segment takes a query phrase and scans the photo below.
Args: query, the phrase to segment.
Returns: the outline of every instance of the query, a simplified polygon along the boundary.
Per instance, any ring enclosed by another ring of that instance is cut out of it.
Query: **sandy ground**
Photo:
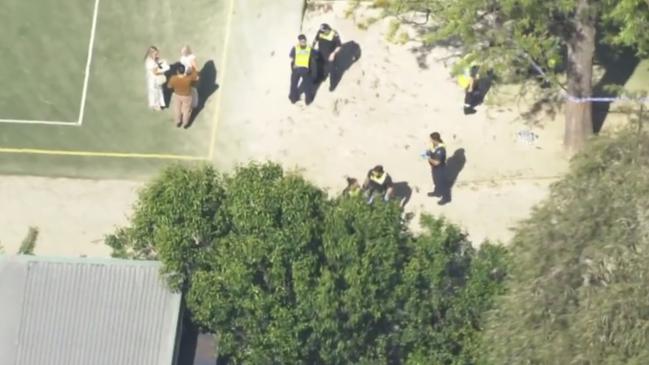
[[[256,46],[254,57],[239,57],[236,51],[230,55],[221,92],[224,92],[217,141],[217,165],[226,170],[250,160],[276,160],[289,169],[298,169],[310,180],[336,194],[345,187],[344,176],[362,177],[372,165],[382,164],[396,182],[402,182],[411,188],[412,194],[404,210],[417,216],[423,212],[444,216],[463,227],[476,244],[488,238],[506,243],[511,237],[510,227],[529,215],[530,209],[547,195],[549,184],[567,170],[567,163],[561,147],[563,119],[543,117],[530,127],[540,137],[534,144],[520,143],[515,134],[531,124],[520,116],[530,108],[526,103],[511,103],[501,106],[481,106],[477,115],[465,116],[462,112],[463,94],[450,75],[449,50],[434,49],[420,59],[411,51],[419,45],[413,41],[400,46],[385,41],[389,20],[379,21],[363,31],[356,24],[372,14],[360,11],[351,18],[345,17],[348,6],[345,1],[338,1],[306,13],[302,30],[311,38],[319,24],[326,21],[339,31],[344,42],[352,40],[360,45],[362,56],[345,74],[337,89],[330,93],[326,84],[321,87],[313,104],[306,107],[302,101],[292,106],[287,99],[289,74],[288,55],[299,29],[299,11],[286,15],[279,24],[276,17],[282,12],[264,11],[238,1],[233,22],[241,28],[233,30],[231,43],[243,53]],[[36,253],[50,255],[75,255],[105,256],[110,251],[101,244],[103,236],[125,222],[140,183],[123,181],[93,181],[3,176],[0,180],[0,241],[7,251],[15,251],[31,224],[41,230]],[[451,204],[439,207],[436,199],[425,196],[432,188],[429,166],[419,155],[427,146],[427,135],[438,130],[447,143],[448,152],[458,173]],[[273,37],[259,43],[259,29],[273,29]],[[294,0],[276,0],[280,3],[299,3]]]

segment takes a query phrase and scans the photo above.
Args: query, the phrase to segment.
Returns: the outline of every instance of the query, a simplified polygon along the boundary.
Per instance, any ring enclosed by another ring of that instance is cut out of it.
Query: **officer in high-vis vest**
[[[347,182],[347,186],[343,191],[343,196],[351,197],[355,197],[360,195],[361,191],[361,187],[357,179],[349,177],[346,178]]]
[[[336,67],[336,57],[341,49],[341,42],[339,34],[327,24],[323,23],[315,37],[313,43],[313,48],[317,48],[319,55],[320,55],[319,60],[322,67],[318,68],[321,71],[317,81],[325,81],[328,76],[331,75],[330,86],[330,91],[333,91],[334,80],[340,75]]]
[[[437,204],[441,205],[448,204],[451,200],[451,196],[450,185],[446,169],[446,149],[443,140],[438,132],[434,132],[430,134],[430,140],[431,146],[427,153],[427,160],[431,168],[432,177],[434,186],[434,191],[426,194],[431,197],[441,197]]]
[[[311,103],[315,95],[314,80],[317,72],[315,51],[307,45],[307,40],[305,35],[302,34],[298,36],[298,44],[290,50],[291,66],[291,74],[289,98],[292,103],[296,103],[300,98],[301,94],[305,93],[305,102],[307,105]]]
[[[365,197],[368,198],[368,203],[372,204],[375,193],[381,194],[386,202],[393,196],[393,183],[389,174],[384,171],[383,166],[377,165],[368,171],[367,177],[363,187],[365,191]]]
[[[471,63],[458,78],[458,84],[465,90],[464,105],[464,114],[471,114],[476,112],[475,107],[478,103],[479,93],[479,77],[480,79],[479,71],[480,67],[475,63]]]

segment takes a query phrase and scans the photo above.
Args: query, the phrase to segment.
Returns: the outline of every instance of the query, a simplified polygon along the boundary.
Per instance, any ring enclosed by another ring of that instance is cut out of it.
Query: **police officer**
[[[446,149],[442,139],[438,132],[434,132],[430,134],[431,147],[427,152],[428,162],[431,167],[434,191],[427,194],[431,197],[442,197],[438,202],[439,205],[445,205],[451,201],[450,187],[446,171]]]
[[[314,77],[318,68],[314,65],[316,60],[315,52],[311,47],[307,46],[307,40],[305,35],[302,34],[298,36],[298,45],[292,48],[289,55],[291,59],[291,74],[289,98],[292,103],[296,103],[300,98],[301,93],[304,92],[305,96],[305,102],[308,106],[313,100],[315,95],[315,89],[313,86]]]
[[[368,203],[371,204],[374,198],[374,193],[379,193],[384,196],[383,198],[386,202],[393,196],[393,183],[390,175],[386,173],[381,165],[377,165],[367,172],[367,177],[363,185],[363,189],[365,190],[365,197],[368,198]]]
[[[330,86],[330,91],[333,90],[334,81],[339,75],[339,70],[336,69],[335,60],[336,56],[341,48],[341,41],[338,33],[327,24],[323,23],[315,37],[313,43],[313,48],[317,47],[320,57],[319,62],[320,60],[322,66],[320,69],[321,71],[318,80],[321,82],[325,80],[331,73]]]
[[[354,197],[359,196],[361,192],[361,187],[357,179],[349,177],[346,178],[347,182],[347,187],[342,191],[343,196]]]
[[[478,98],[479,94],[479,77],[480,79],[479,70],[480,69],[479,65],[473,63],[464,71],[465,83],[464,113],[464,115],[471,114],[476,112],[475,107],[477,104],[476,102]]]

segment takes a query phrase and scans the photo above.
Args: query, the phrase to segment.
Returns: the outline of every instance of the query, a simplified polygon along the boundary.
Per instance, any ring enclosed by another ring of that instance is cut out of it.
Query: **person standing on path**
[[[302,34],[298,36],[298,45],[292,48],[289,55],[291,59],[291,74],[289,99],[294,105],[300,98],[301,93],[304,92],[305,96],[305,102],[308,106],[312,102],[315,96],[314,82],[314,75],[317,75],[317,68],[315,64],[316,59],[315,52],[311,47],[307,46],[307,40],[305,35]]]
[[[198,79],[197,71],[193,69],[186,69],[183,64],[179,64],[176,71],[176,75],[172,76],[168,82],[167,87],[173,90],[174,94],[172,100],[174,116],[174,120],[177,127],[181,127],[188,128],[192,111],[192,87]]]
[[[329,91],[333,91],[333,80],[338,76],[338,72],[335,61],[336,56],[341,48],[341,41],[338,32],[334,30],[327,24],[323,23],[315,37],[313,43],[313,48],[317,48],[322,66],[318,81],[323,83],[331,74]]]
[[[442,197],[438,202],[438,205],[445,205],[451,201],[450,185],[448,179],[446,168],[446,149],[442,139],[438,132],[430,133],[431,149],[426,152],[427,160],[431,168],[432,176],[434,187],[434,191],[427,194],[430,197]]]
[[[196,70],[198,73],[198,68],[197,64],[196,57],[193,53],[189,45],[184,45],[181,50],[181,56],[179,62],[184,65],[186,70],[189,69]],[[199,97],[198,92],[196,87],[192,87],[192,108],[197,108],[199,101]]]
[[[166,106],[162,87],[166,81],[166,78],[164,74],[169,68],[165,61],[160,58],[160,54],[158,48],[154,46],[150,46],[147,51],[145,58],[145,64],[147,85],[148,105],[150,109],[159,111]]]

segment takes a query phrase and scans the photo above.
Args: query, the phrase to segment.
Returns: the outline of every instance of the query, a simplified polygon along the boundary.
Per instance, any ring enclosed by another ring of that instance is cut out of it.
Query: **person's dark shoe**
[[[426,196],[431,197],[441,197],[441,194],[437,192],[430,192],[426,194],[428,195]]]
[[[178,128],[180,128],[182,125],[182,123],[177,123],[176,126]]]
[[[447,198],[441,198],[443,199],[439,200],[437,204],[441,206],[445,205],[451,202],[451,200]]]
[[[464,107],[464,114],[467,115],[473,114],[477,113],[477,110],[475,108],[471,107]]]

